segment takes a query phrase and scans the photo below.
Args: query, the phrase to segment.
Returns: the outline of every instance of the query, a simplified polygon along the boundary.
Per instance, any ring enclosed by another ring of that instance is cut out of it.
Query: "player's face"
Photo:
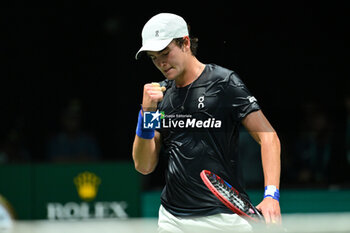
[[[148,55],[152,60],[154,64],[162,73],[166,78],[170,80],[174,80],[182,75],[184,71],[184,68],[186,56],[185,52],[178,46],[173,42],[171,42],[166,48],[161,51],[157,52],[149,51],[147,53]]]

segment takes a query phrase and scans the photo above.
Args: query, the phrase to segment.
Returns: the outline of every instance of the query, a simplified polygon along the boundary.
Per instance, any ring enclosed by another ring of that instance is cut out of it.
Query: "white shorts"
[[[0,203],[0,232],[6,232],[6,230],[12,229],[13,221],[10,215],[4,206]]]
[[[218,232],[222,233],[227,232],[252,232],[252,227],[247,221],[236,214],[217,214],[209,216],[199,217],[176,217],[170,213],[161,205],[159,210],[158,229],[158,233],[209,233]]]

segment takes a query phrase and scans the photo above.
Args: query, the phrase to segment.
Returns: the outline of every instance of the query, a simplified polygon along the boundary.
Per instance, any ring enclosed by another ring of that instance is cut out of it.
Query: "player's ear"
[[[189,36],[184,36],[183,38],[184,44],[183,42],[183,47],[185,51],[190,51],[191,44]]]

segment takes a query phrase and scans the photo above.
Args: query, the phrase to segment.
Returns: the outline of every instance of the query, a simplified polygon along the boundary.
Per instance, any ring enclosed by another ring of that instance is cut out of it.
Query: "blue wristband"
[[[144,139],[151,139],[153,138],[155,134],[155,130],[153,129],[144,129],[143,126],[143,117],[141,111],[140,109],[136,131],[137,136],[138,136]]]
[[[265,187],[264,198],[269,197],[271,197],[276,200],[279,201],[280,195],[279,191],[276,186],[272,185],[269,185]]]

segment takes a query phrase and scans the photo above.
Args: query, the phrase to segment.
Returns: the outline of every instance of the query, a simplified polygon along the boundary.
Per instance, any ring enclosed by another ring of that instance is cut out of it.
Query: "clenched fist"
[[[143,97],[142,106],[144,111],[156,111],[158,102],[162,101],[163,97],[163,93],[166,89],[165,87],[161,87],[159,83],[158,83],[152,82],[154,83],[145,84],[144,86]]]

